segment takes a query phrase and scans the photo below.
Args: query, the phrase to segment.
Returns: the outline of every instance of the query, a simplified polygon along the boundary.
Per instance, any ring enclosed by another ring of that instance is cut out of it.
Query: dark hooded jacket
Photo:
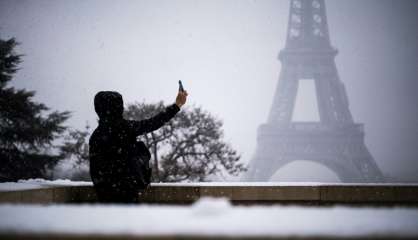
[[[150,171],[148,163],[150,158],[150,154],[143,142],[137,141],[137,136],[153,131],[161,127],[172,118],[181,109],[175,104],[170,105],[163,111],[151,118],[138,121],[125,120],[123,117],[123,100],[121,95],[117,92],[103,91],[96,94],[94,101],[95,110],[99,117],[99,124],[91,136],[89,142],[90,166],[90,174],[100,201],[121,202],[129,202],[138,195],[138,191],[146,187],[150,180]]]

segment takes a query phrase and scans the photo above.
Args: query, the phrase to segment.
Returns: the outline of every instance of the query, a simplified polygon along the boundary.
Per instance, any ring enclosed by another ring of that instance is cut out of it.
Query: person
[[[139,121],[127,120],[123,119],[123,99],[120,93],[113,91],[101,91],[96,94],[94,98],[94,108],[99,118],[97,127],[92,134],[89,140],[90,173],[99,202],[106,203],[134,203],[139,201],[139,192],[147,187],[150,181],[151,174],[151,170],[148,163],[151,155],[143,142],[137,140],[138,136],[158,129],[175,116],[186,101],[188,92],[179,90],[175,103],[168,106],[161,112],[150,118]]]

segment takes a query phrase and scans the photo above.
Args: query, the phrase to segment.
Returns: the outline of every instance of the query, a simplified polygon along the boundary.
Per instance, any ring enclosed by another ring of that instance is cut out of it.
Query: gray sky
[[[121,92],[126,103],[144,100],[151,102],[162,100],[168,103],[174,101],[178,79],[182,79],[190,95],[188,105],[201,106],[224,121],[225,138],[242,154],[243,161],[247,162],[255,150],[256,130],[259,124],[266,122],[281,67],[277,57],[279,51],[284,47],[288,14],[288,0],[188,0],[108,1],[78,0],[66,1],[38,0],[24,1],[0,0],[0,38],[16,37],[21,43],[18,50],[25,55],[21,69],[12,84],[18,87],[37,91],[36,99],[45,103],[53,109],[74,111],[68,125],[81,129],[87,120],[94,128],[97,124],[92,102],[94,94],[100,90],[115,90]],[[418,0],[341,0],[327,2],[328,17],[332,44],[339,50],[336,60],[341,79],[345,84],[350,102],[350,109],[356,122],[365,124],[367,145],[383,172],[406,179],[418,179],[418,27]],[[290,167],[292,173],[311,174],[306,170],[321,172],[321,167],[297,163]],[[323,172],[330,179],[332,174]]]

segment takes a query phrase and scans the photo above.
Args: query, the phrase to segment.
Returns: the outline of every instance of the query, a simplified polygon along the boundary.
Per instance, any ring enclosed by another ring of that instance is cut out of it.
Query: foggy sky
[[[0,38],[16,37],[21,44],[18,49],[19,53],[25,54],[21,69],[12,82],[13,86],[37,91],[35,99],[45,103],[53,109],[74,111],[68,125],[77,128],[83,128],[87,121],[94,128],[97,124],[92,100],[96,92],[102,90],[117,90],[124,96],[125,103],[145,100],[152,103],[163,99],[167,104],[173,102],[177,91],[177,81],[181,79],[189,93],[188,105],[200,106],[224,121],[225,138],[242,154],[243,161],[248,162],[255,149],[256,128],[267,120],[281,66],[277,58],[278,52],[284,48],[289,7],[287,0],[198,0],[108,1],[78,0],[68,1],[38,0],[26,1],[0,0]],[[341,0],[326,2],[332,45],[339,50],[336,61],[341,80],[345,83],[351,109],[355,122],[366,124],[366,144],[383,172],[402,179],[418,181],[418,15],[418,0]],[[307,174],[316,166],[295,164],[291,170]]]

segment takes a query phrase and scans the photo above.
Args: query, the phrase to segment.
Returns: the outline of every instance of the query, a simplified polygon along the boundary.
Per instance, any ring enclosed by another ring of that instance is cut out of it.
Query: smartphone
[[[179,91],[184,91],[183,85],[181,80],[179,80]]]

